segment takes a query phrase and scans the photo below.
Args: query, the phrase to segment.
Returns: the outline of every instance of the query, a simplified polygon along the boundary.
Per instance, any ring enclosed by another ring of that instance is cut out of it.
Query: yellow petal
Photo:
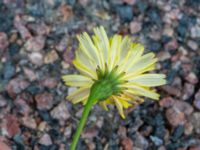
[[[110,71],[114,68],[118,61],[118,57],[119,57],[117,54],[118,51],[120,51],[121,39],[122,39],[121,36],[117,35],[114,35],[114,36],[111,41],[111,47],[108,58],[109,69]]]
[[[105,31],[103,27],[102,26],[98,28],[93,29],[95,30],[94,31],[96,39],[96,43],[100,51],[101,50],[103,53],[103,55],[105,63],[108,63],[108,52],[110,51],[110,47],[109,40]]]
[[[166,77],[164,74],[142,74],[144,75],[139,75],[134,77],[130,79],[129,78],[130,84],[138,84],[142,86],[150,87],[163,85],[166,84],[165,76]]]
[[[67,95],[67,99],[71,101],[71,102],[75,104],[85,100],[88,98],[90,90],[89,88],[81,88],[77,90],[72,93],[68,96]]]
[[[119,72],[126,71],[124,72],[128,72],[129,68],[130,70],[132,66],[140,60],[142,55],[144,51],[144,49],[143,45],[139,44],[134,44],[133,43],[132,48],[129,52],[127,56],[124,57],[124,62],[123,60],[122,64],[119,65]]]
[[[112,96],[114,100],[116,106],[119,112],[119,113],[124,120],[125,118],[125,116],[123,110],[123,106],[119,100],[114,96]]]
[[[125,87],[129,89],[125,90],[126,92],[137,95],[142,96],[148,97],[155,100],[158,100],[160,95],[157,93],[147,88],[142,87],[129,83],[122,85],[122,87]]]
[[[62,76],[62,78],[66,85],[70,86],[79,87],[87,87],[92,85],[93,81],[89,78],[85,76],[79,75],[66,75]]]
[[[97,79],[97,74],[93,71],[87,67],[82,63],[81,64],[78,60],[74,60],[73,63],[74,65],[82,74],[87,76],[88,77],[89,77],[93,79]]]
[[[100,66],[101,65],[101,61],[99,57],[99,53],[97,49],[89,36],[85,31],[84,33],[78,36],[77,37],[80,43],[80,47],[83,52],[87,55],[89,59],[93,61],[94,65],[98,66],[98,65]]]
[[[157,60],[158,59],[154,58],[155,54],[151,53],[150,53],[143,55],[139,60],[132,65],[128,71],[129,73],[134,72],[136,72],[144,69],[150,66],[156,62]]]

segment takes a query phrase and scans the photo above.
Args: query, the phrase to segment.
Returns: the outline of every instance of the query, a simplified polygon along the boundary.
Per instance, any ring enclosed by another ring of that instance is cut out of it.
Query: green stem
[[[82,116],[77,129],[75,134],[73,138],[73,141],[70,147],[70,150],[75,150],[79,139],[80,137],[80,135],[86,122],[88,116],[91,109],[93,105],[95,100],[94,97],[90,96],[89,96],[88,100],[85,106]]]

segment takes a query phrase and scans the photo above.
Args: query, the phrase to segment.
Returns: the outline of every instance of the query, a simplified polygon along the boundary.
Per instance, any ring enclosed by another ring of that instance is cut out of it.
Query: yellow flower
[[[76,87],[78,88],[66,98],[75,104],[81,102],[84,104],[86,104],[92,88],[94,84],[100,82],[105,81],[105,88],[109,92],[104,92],[105,95],[101,97],[98,101],[104,109],[108,110],[107,105],[112,104],[116,106],[122,118],[126,118],[122,109],[134,106],[144,101],[141,97],[147,97],[155,100],[159,100],[159,94],[154,91],[151,87],[159,86],[165,84],[166,84],[165,75],[161,74],[149,73],[149,71],[155,70],[155,64],[157,60],[154,53],[150,53],[144,54],[144,45],[137,43],[133,43],[128,36],[123,37],[120,35],[116,34],[109,39],[103,27],[99,27],[94,29],[94,34],[91,38],[85,31],[82,35],[78,35],[78,39],[80,43],[79,49],[76,52],[76,56],[73,62],[74,66],[78,69],[81,75],[65,75],[62,77],[66,85]]]

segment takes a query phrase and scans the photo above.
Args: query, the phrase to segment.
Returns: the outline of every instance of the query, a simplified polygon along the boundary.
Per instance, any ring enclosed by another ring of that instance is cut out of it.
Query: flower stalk
[[[70,150],[75,150],[79,139],[82,131],[87,119],[91,109],[93,105],[97,103],[97,102],[107,98],[113,94],[115,88],[113,88],[113,83],[106,79],[101,79],[103,80],[97,80],[93,85],[91,89],[89,97],[84,109],[82,116],[77,129],[75,134],[73,138],[73,141],[71,145]]]

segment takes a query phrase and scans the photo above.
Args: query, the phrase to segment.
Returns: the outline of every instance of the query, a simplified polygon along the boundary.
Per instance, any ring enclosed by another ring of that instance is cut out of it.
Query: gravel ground
[[[158,102],[154,102],[147,99],[145,103],[134,109],[130,109],[126,111],[127,117],[124,121],[120,118],[115,108],[111,107],[111,111],[106,112],[98,106],[93,109],[78,145],[78,150],[200,150],[200,48],[200,0],[79,0],[0,0],[0,150],[68,150],[79,119],[80,119],[82,111],[82,105],[73,105],[64,99],[67,93],[73,92],[73,88],[66,88],[60,78],[62,74],[77,72],[73,67],[72,62],[77,44],[76,34],[86,31],[91,32],[93,27],[100,25],[104,26],[110,35],[117,33],[124,35],[130,35],[133,40],[143,42],[146,46],[146,51],[152,51],[156,53],[159,60],[157,67],[157,71],[167,74],[168,85],[163,86],[157,89],[161,94],[161,100]]]

